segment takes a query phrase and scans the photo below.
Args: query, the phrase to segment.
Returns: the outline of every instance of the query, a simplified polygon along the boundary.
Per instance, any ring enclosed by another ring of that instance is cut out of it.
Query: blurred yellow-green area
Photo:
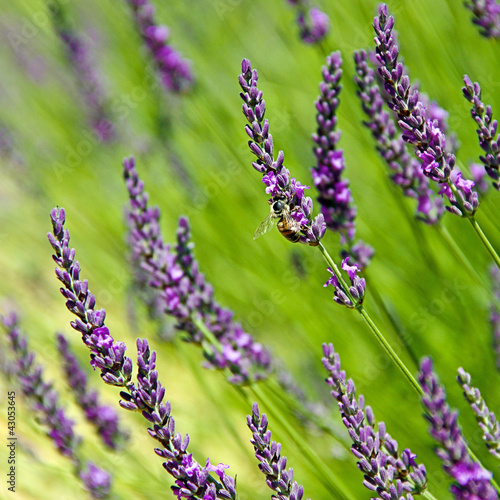
[[[177,96],[151,84],[153,67],[125,0],[64,2],[69,25],[88,41],[119,134],[112,145],[95,140],[75,74],[68,63],[43,1],[0,0],[0,121],[11,137],[11,150],[2,155],[0,173],[0,292],[2,314],[15,306],[30,345],[84,439],[80,454],[113,473],[112,499],[174,498],[170,490],[173,479],[164,471],[141,415],[118,410],[119,391],[104,384],[88,364],[89,352],[69,325],[71,317],[59,292],[46,233],[51,230],[49,211],[55,206],[65,207],[71,242],[98,306],[107,309],[106,323],[115,339],[126,342],[129,356],[135,361],[135,338],[148,338],[158,355],[157,368],[179,432],[190,435],[190,450],[199,462],[226,463],[237,482],[240,500],[271,498],[263,475],[258,469],[245,419],[252,406],[220,374],[203,368],[201,349],[182,341],[182,332],[166,343],[134,294],[125,233],[124,212],[128,197],[122,177],[122,158],[134,154],[152,204],[160,206],[164,239],[174,241],[178,216],[189,215],[196,257],[220,304],[234,311],[236,319],[283,362],[312,400],[327,403],[338,440],[302,423],[285,408],[286,419],[294,429],[295,442],[269,413],[271,429],[307,499],[337,498],[320,480],[321,473],[305,458],[300,446],[311,447],[356,500],[372,495],[364,486],[335,402],[330,396],[321,362],[321,343],[332,342],[342,358],[342,365],[402,450],[409,447],[427,467],[430,491],[437,499],[448,499],[450,480],[442,471],[418,399],[357,314],[332,302],[332,288],[322,288],[329,275],[318,249],[288,242],[276,230],[253,242],[252,234],[269,210],[260,176],[251,166],[237,79],[244,56],[257,68],[276,150],[285,151],[285,164],[303,184],[311,185],[310,168],[313,164],[311,133],[315,130],[315,100],[326,54],[340,49],[343,59],[343,87],[338,119],[348,178],[357,207],[357,235],[377,250],[369,269],[366,308],[412,372],[418,369],[394,332],[396,324],[417,356],[431,355],[452,406],[460,410],[460,422],[472,450],[498,478],[498,465],[485,448],[471,412],[455,379],[458,366],[468,370],[491,408],[498,413],[500,396],[489,318],[491,297],[488,269],[492,260],[467,221],[446,213],[440,230],[413,221],[415,204],[392,185],[382,160],[377,155],[354,90],[353,50],[374,48],[372,23],[378,3],[374,1],[316,2],[331,17],[331,31],[321,47],[308,46],[300,41],[292,7],[284,0],[221,0],[155,1],[157,21],[170,27],[170,42],[191,62],[196,81],[192,91]],[[474,122],[461,90],[464,73],[482,85],[484,101],[492,105],[495,116],[500,116],[500,45],[480,36],[461,0],[400,0],[387,4],[395,19],[401,51],[413,82],[449,112],[449,126],[459,136],[458,164],[465,170],[480,154]],[[17,391],[17,499],[88,498],[66,459],[59,455],[13,379],[0,381],[0,425],[7,430],[7,391]],[[63,376],[55,344],[55,332],[64,332],[103,400],[116,407],[132,438],[124,451],[105,451],[73,399]],[[498,192],[490,188],[476,217],[495,248],[500,249],[497,215]],[[332,255],[338,256],[339,236],[329,232],[323,241]],[[393,325],[374,300],[371,286],[382,297],[392,315]],[[7,449],[2,445],[0,469],[6,473]],[[0,498],[10,498],[3,472]],[[457,256],[457,248],[472,264],[475,274]]]

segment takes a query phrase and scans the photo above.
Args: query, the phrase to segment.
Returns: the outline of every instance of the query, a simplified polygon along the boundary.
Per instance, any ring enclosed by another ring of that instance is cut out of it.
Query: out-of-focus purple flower
[[[119,445],[128,438],[127,434],[119,429],[119,424],[118,417],[114,409],[109,406],[99,404],[99,397],[96,391],[88,391],[87,384],[87,377],[70,348],[66,339],[62,334],[57,334],[57,341],[58,349],[60,353],[67,381],[72,390],[78,404],[84,411],[87,418],[96,428],[105,445],[113,449],[117,449]]]
[[[479,390],[471,385],[471,376],[463,368],[459,368],[457,378],[458,382],[463,390],[464,397],[474,411],[477,423],[483,432],[483,439],[486,446],[493,455],[500,459],[500,425],[494,413],[489,410]]]
[[[479,31],[481,35],[487,38],[496,38],[500,37],[500,5],[494,0],[472,0],[469,2],[465,2],[465,7],[472,11],[473,15],[472,22],[480,28]]]
[[[91,125],[100,140],[104,142],[109,142],[116,138],[116,130],[108,115],[107,105],[101,82],[92,59],[87,45],[82,38],[71,29],[66,20],[62,8],[51,4],[50,9],[53,16],[56,32],[64,44],[66,56],[69,63],[72,67],[89,116]]]
[[[326,230],[323,214],[319,214],[311,222],[311,217],[313,206],[312,199],[304,195],[304,190],[308,188],[291,176],[288,169],[283,165],[284,159],[284,151],[279,151],[277,158],[274,158],[274,148],[272,136],[269,132],[269,122],[264,117],[266,108],[262,93],[257,86],[258,75],[256,70],[252,70],[250,60],[242,59],[242,72],[238,78],[242,91],[240,95],[243,101],[243,112],[250,125],[245,125],[245,130],[251,139],[248,144],[253,154],[257,157],[257,161],[252,163],[253,167],[263,175],[262,179],[266,186],[266,193],[273,197],[268,201],[271,206],[271,213],[266,221],[271,223],[260,227],[254,238],[270,229],[272,225],[272,219],[279,219],[278,228],[287,239],[293,242],[307,243],[313,246],[318,245]]]
[[[272,498],[283,500],[301,500],[303,497],[303,487],[293,480],[293,468],[286,469],[287,461],[286,457],[281,457],[281,444],[271,440],[271,431],[268,430],[268,422],[266,414],[260,416],[258,404],[254,403],[252,409],[252,415],[247,415],[247,424],[252,434],[252,438],[251,442],[254,447],[255,455],[259,462],[259,469],[266,477],[266,482],[268,486],[277,496],[273,494]]]
[[[343,244],[347,244],[346,254],[351,255],[361,268],[368,263],[374,252],[373,248],[361,242],[354,244],[356,210],[349,186],[349,181],[342,176],[345,169],[343,151],[336,148],[341,133],[336,131],[337,119],[336,114],[339,103],[338,96],[342,87],[340,83],[342,72],[341,67],[342,61],[340,52],[334,52],[327,57],[327,65],[322,68],[323,79],[320,85],[320,96],[315,104],[316,110],[317,131],[312,137],[315,144],[313,149],[316,159],[316,164],[311,170],[314,183],[319,193],[318,201],[321,206],[327,228],[340,233]]]
[[[104,324],[105,310],[95,310],[95,297],[90,293],[87,280],[80,280],[80,267],[75,258],[75,250],[69,247],[69,231],[64,229],[65,217],[65,210],[56,208],[51,211],[53,233],[48,233],[48,238],[55,252],[53,258],[57,265],[56,275],[65,287],[59,290],[66,299],[66,308],[77,317],[70,325],[82,335],[82,341],[91,350],[91,366],[99,369],[104,383],[122,388],[120,406],[127,410],[140,412],[151,425],[148,429],[150,436],[161,444],[163,448],[155,448],[155,453],[166,460],[162,465],[175,479],[175,486],[171,487],[177,498],[236,499],[235,483],[233,478],[225,474],[222,468],[218,468],[220,482],[211,476],[208,470],[194,461],[187,451],[190,436],[175,433],[175,422],[172,416],[169,402],[163,402],[165,390],[158,378],[158,373],[155,368],[156,352],[150,350],[146,339],[137,339],[137,386],[132,379],[133,365],[131,359],[125,356],[126,344],[115,341]],[[190,462],[190,469],[186,471],[185,464]]]
[[[492,330],[492,340],[495,356],[497,369],[500,370],[500,293],[500,271],[496,266],[492,265],[490,269],[490,272],[492,284],[492,290],[494,299],[491,304],[490,309],[490,322]]]
[[[376,420],[371,407],[364,405],[364,397],[361,395],[356,399],[354,382],[346,377],[345,371],[341,370],[341,364],[339,354],[335,352],[332,344],[323,344],[323,364],[329,375],[325,382],[332,388],[331,394],[337,400],[342,419],[353,442],[351,450],[358,460],[357,464],[364,477],[363,485],[369,490],[377,493],[382,500],[402,499],[413,500],[413,495],[417,495],[426,490],[426,470],[424,465],[417,465],[416,456],[408,448],[399,454],[397,442],[386,432],[386,427],[383,422],[379,422],[375,431]]]
[[[437,120],[431,120],[426,116],[427,112],[423,103],[419,98],[418,90],[411,88],[410,81],[402,63],[398,61],[399,49],[392,31],[394,24],[393,16],[388,17],[386,4],[382,4],[379,8],[379,13],[374,20],[376,51],[376,58],[379,65],[378,71],[384,82],[384,88],[391,98],[387,105],[397,114],[399,126],[403,132],[403,140],[415,146],[416,155],[422,163],[422,172],[432,180],[442,185],[447,185],[449,189],[441,189],[440,193],[447,195],[450,205],[445,207],[450,212],[462,217],[472,217],[479,206],[479,200],[477,192],[469,188],[472,181],[467,181],[460,176],[451,177],[455,162],[455,156],[447,151],[446,138]]]
[[[481,100],[481,90],[480,86],[476,81],[474,84],[466,74],[463,79],[465,85],[462,89],[465,98],[472,104],[471,115],[477,126],[477,132],[479,140],[479,144],[485,153],[485,155],[479,157],[484,166],[486,173],[494,180],[493,185],[495,189],[500,190],[500,134],[497,134],[498,121],[493,119],[491,105],[486,106]]]
[[[219,369],[229,368],[231,375],[230,381],[234,383],[242,383],[266,377],[271,370],[271,357],[268,351],[243,330],[240,324],[234,322],[233,313],[217,304],[213,297],[213,287],[206,282],[193,255],[193,245],[190,241],[190,231],[188,219],[180,217],[177,235],[177,245],[173,248],[164,243],[159,230],[159,211],[157,207],[148,208],[148,195],[144,192],[144,185],[137,175],[134,158],[124,159],[124,175],[129,193],[131,206],[128,216],[129,228],[129,238],[133,262],[147,273],[149,284],[158,291],[163,301],[163,308],[166,313],[175,317],[178,322],[177,327],[189,335],[188,340],[200,345],[208,340],[197,324],[199,321],[213,335],[220,344],[220,350],[214,345],[203,351],[209,367]]]
[[[89,462],[86,469],[80,472],[80,478],[83,482],[87,490],[91,493],[93,497],[99,499],[108,497],[111,485],[111,476],[105,471],[96,466],[91,462]]]
[[[416,213],[416,218],[428,224],[436,224],[440,219],[444,211],[442,200],[429,186],[430,181],[423,173],[420,167],[420,162],[415,158],[411,156],[401,134],[397,132],[394,121],[388,112],[384,108],[384,101],[377,83],[374,70],[369,66],[366,51],[360,51],[353,54],[356,67],[356,74],[355,81],[358,87],[357,94],[361,101],[363,110],[369,119],[363,123],[371,132],[377,144],[376,149],[393,173],[390,179],[403,190],[404,195],[416,199],[418,203]]]
[[[424,358],[420,364],[419,382],[424,392],[422,401],[426,411],[425,418],[430,424],[430,434],[440,444],[436,453],[442,461],[445,472],[455,479],[458,484],[452,485],[451,490],[457,499],[477,499],[494,500],[498,498],[496,491],[490,483],[492,476],[490,472],[485,470],[470,457],[464,438],[457,422],[458,413],[451,410],[446,402],[446,395],[444,389],[439,383],[433,371],[433,366],[430,358]]]
[[[169,29],[165,26],[156,24],[154,18],[155,10],[153,4],[148,0],[127,0],[133,12],[141,37],[148,48],[154,60],[160,75],[162,85],[168,90],[178,92],[187,90],[192,86],[193,78],[189,62],[175,49],[167,43],[169,35]]]
[[[354,303],[346,292],[343,286],[339,281],[331,268],[329,266],[327,269],[332,275],[327,281],[324,286],[333,286],[335,290],[333,300],[339,304],[347,306],[349,308],[354,308],[361,305],[363,302],[366,285],[366,280],[356,275],[359,270],[359,266],[355,263],[352,267],[348,263],[349,257],[346,257],[342,262],[341,266],[344,271],[346,271],[351,282],[349,289],[350,296],[356,301]]]
[[[469,167],[470,172],[476,188],[480,195],[484,195],[488,191],[489,185],[486,181],[486,172],[484,166],[476,163],[471,163]]]
[[[88,464],[96,481],[92,482],[81,474],[82,466],[77,451],[82,439],[74,433],[74,422],[66,416],[65,410],[60,406],[58,394],[51,384],[44,381],[43,372],[41,365],[35,365],[35,354],[29,351],[26,339],[22,334],[18,326],[18,319],[16,313],[11,313],[5,317],[1,317],[1,321],[6,331],[10,348],[14,355],[14,365],[13,373],[20,384],[23,394],[32,402],[32,406],[37,415],[38,419],[47,429],[47,434],[53,441],[59,452],[70,459],[78,475],[93,498],[108,498],[111,486],[111,478],[109,473],[91,463]]]
[[[330,27],[330,20],[327,14],[323,12],[316,7],[309,7],[309,0],[288,0],[288,2],[296,8],[296,16],[300,37],[305,43],[310,44],[320,43],[324,39],[328,32]]]

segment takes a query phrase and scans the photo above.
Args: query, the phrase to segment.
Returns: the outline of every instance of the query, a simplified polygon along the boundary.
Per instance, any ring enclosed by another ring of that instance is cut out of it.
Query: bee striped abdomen
[[[291,228],[287,225],[285,220],[283,219],[282,219],[278,222],[277,227],[280,233],[288,240],[295,243],[299,241],[300,237],[300,232],[295,228]]]

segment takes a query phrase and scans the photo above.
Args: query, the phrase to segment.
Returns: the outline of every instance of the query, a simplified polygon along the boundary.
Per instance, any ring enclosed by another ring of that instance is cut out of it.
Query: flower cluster
[[[493,300],[490,307],[490,322],[492,330],[492,340],[495,356],[497,369],[500,370],[500,271],[496,266],[492,265],[490,271],[492,280]]]
[[[457,378],[458,382],[464,391],[463,393],[465,398],[473,410],[479,426],[483,432],[483,436],[486,446],[493,455],[500,459],[500,425],[494,413],[489,410],[480,392],[477,388],[471,386],[471,376],[463,368],[459,368]]]
[[[82,335],[82,341],[91,351],[91,366],[100,370],[102,379],[105,383],[126,389],[120,392],[121,397],[120,406],[128,410],[140,412],[151,425],[147,433],[161,444],[163,448],[155,448],[155,453],[166,460],[162,465],[176,480],[172,489],[178,498],[197,498],[205,500],[228,499],[236,499],[235,483],[233,478],[225,474],[223,465],[211,466],[208,460],[206,468],[199,465],[187,451],[189,436],[182,437],[180,433],[175,433],[175,422],[172,416],[169,402],[164,403],[165,389],[158,379],[158,373],[155,368],[156,352],[150,350],[147,340],[137,339],[138,363],[137,386],[132,380],[133,365],[131,359],[125,356],[126,344],[115,341],[104,324],[105,310],[94,310],[95,296],[89,292],[87,280],[79,280],[80,268],[75,258],[75,250],[69,247],[69,231],[64,229],[65,213],[63,208],[51,210],[53,233],[48,233],[49,240],[55,252],[53,258],[57,265],[56,275],[65,287],[59,290],[66,299],[66,308],[77,317],[70,325]],[[212,471],[218,475],[220,482],[210,475]]]
[[[446,138],[437,120],[432,120],[426,117],[426,108],[419,96],[418,90],[411,88],[409,78],[402,63],[398,62],[399,50],[392,31],[394,24],[394,18],[387,15],[387,6],[383,3],[379,8],[379,13],[374,20],[376,51],[376,58],[379,65],[378,71],[384,82],[384,88],[390,97],[389,107],[397,114],[399,126],[403,132],[404,141],[415,146],[417,156],[421,162],[423,173],[432,180],[440,184],[441,188],[439,193],[447,197],[451,206],[445,206],[448,211],[462,217],[472,217],[479,206],[478,194],[473,188],[475,182],[464,178],[461,172],[454,169],[455,161],[455,156],[447,151]]]
[[[83,409],[89,422],[95,426],[99,434],[105,445],[113,449],[117,449],[120,443],[128,438],[127,434],[119,429],[119,424],[118,417],[114,409],[107,405],[103,405],[99,404],[99,397],[96,391],[88,391],[87,384],[87,377],[70,348],[66,339],[62,334],[57,334],[57,344],[68,384],[71,388],[79,406]]]
[[[50,383],[44,381],[42,366],[34,364],[35,358],[34,353],[29,351],[27,343],[18,326],[18,319],[16,313],[12,313],[7,316],[1,318],[2,323],[6,330],[10,346],[15,358],[13,372],[21,386],[23,394],[33,402],[33,409],[36,413],[40,422],[48,428],[48,435],[53,441],[59,452],[70,459],[76,471],[84,486],[90,493],[93,498],[107,498],[111,487],[111,477],[109,473],[89,462],[85,470],[77,453],[77,449],[82,439],[74,433],[74,421],[67,417],[64,409],[59,402],[59,396]]]
[[[262,180],[266,186],[266,193],[272,196],[270,203],[273,208],[279,201],[281,209],[286,209],[291,217],[281,232],[291,241],[305,243],[314,246],[318,245],[326,230],[323,214],[319,214],[312,222],[311,217],[313,206],[312,199],[304,195],[304,191],[309,188],[290,176],[289,170],[283,165],[284,159],[284,151],[279,151],[277,158],[274,158],[274,148],[272,136],[269,132],[269,122],[264,117],[266,108],[262,93],[257,86],[258,75],[256,70],[252,70],[249,59],[242,59],[242,72],[239,76],[239,83],[242,89],[240,95],[243,101],[243,112],[250,125],[246,125],[245,129],[250,138],[249,145],[251,151],[257,157],[257,161],[252,163],[253,167],[264,176]]]
[[[293,469],[286,469],[287,461],[286,457],[281,457],[281,444],[271,440],[271,431],[267,430],[268,422],[266,414],[260,415],[257,403],[253,403],[252,414],[247,416],[247,424],[251,432],[253,438],[251,442],[254,447],[256,457],[259,461],[259,468],[266,477],[267,484],[271,490],[277,494],[271,497],[281,500],[301,500],[303,497],[303,487],[293,480]]]
[[[498,124],[497,120],[493,120],[492,113],[492,109],[490,105],[485,106],[481,99],[481,90],[480,86],[477,82],[473,83],[467,75],[464,78],[464,86],[462,90],[465,98],[472,104],[471,115],[477,126],[477,132],[479,140],[479,144],[485,153],[485,155],[479,157],[484,166],[486,173],[494,180],[493,185],[497,190],[500,190],[500,133],[495,140]]]
[[[363,122],[370,131],[377,144],[376,149],[392,172],[391,180],[403,190],[404,195],[418,200],[416,218],[428,224],[436,224],[440,219],[444,211],[442,199],[436,195],[429,185],[430,181],[423,173],[420,167],[420,162],[410,154],[401,134],[397,132],[394,121],[390,115],[384,108],[384,100],[375,77],[375,72],[368,64],[366,51],[357,51],[354,55],[354,59],[356,70],[355,82],[358,88],[357,94],[361,101],[363,111],[367,116],[367,121]]]
[[[408,448],[399,454],[397,442],[386,432],[386,428],[384,422],[379,422],[376,431],[374,414],[370,406],[364,407],[364,398],[361,394],[356,400],[355,387],[352,379],[347,380],[345,371],[341,370],[340,355],[335,352],[332,344],[323,344],[323,364],[329,375],[325,382],[332,388],[331,394],[337,400],[343,422],[346,427],[353,442],[351,450],[358,460],[357,464],[364,477],[363,483],[366,488],[377,493],[382,500],[412,500],[414,495],[418,495],[426,490],[426,470],[424,465],[418,465],[415,460],[416,456]]]
[[[447,474],[454,478],[456,482],[451,489],[457,499],[468,499],[473,498],[491,500],[499,498],[496,491],[489,482],[492,477],[491,472],[487,471],[471,458],[461,431],[457,423],[457,412],[451,410],[446,402],[446,395],[444,389],[439,383],[433,372],[432,362],[430,358],[424,358],[421,362],[419,377],[419,381],[424,393],[422,401],[426,411],[425,418],[430,424],[430,434],[440,445],[436,453],[443,462],[443,468]]]
[[[287,0],[290,4],[296,7],[297,13],[297,22],[299,29],[300,38],[307,44],[313,44],[321,42],[329,32],[330,22],[328,15],[315,7],[309,8],[307,0]]]
[[[188,61],[185,60],[177,50],[167,43],[169,35],[169,29],[165,26],[156,24],[154,18],[155,10],[153,4],[148,0],[127,0],[132,10],[139,30],[142,38],[149,50],[154,60],[159,72],[162,85],[168,90],[176,92],[184,91],[191,87],[193,80],[193,76]]]
[[[230,382],[241,383],[262,378],[268,375],[271,369],[271,357],[268,351],[243,330],[240,324],[233,322],[233,313],[217,304],[213,297],[213,288],[205,279],[192,253],[193,245],[190,241],[189,224],[186,218],[180,217],[177,235],[177,244],[174,249],[164,243],[159,230],[159,208],[148,208],[148,195],[144,191],[144,185],[137,175],[134,158],[124,159],[124,174],[130,199],[131,208],[128,214],[129,230],[129,239],[133,262],[147,274],[149,284],[158,291],[163,302],[163,310],[177,319],[177,327],[189,335],[188,340],[201,345],[215,337],[215,341],[210,348],[203,351],[210,367],[218,369],[228,368],[231,373]]]
[[[345,168],[343,151],[336,148],[340,137],[340,132],[336,132],[337,120],[336,114],[339,103],[338,97],[342,88],[340,81],[342,74],[341,66],[342,62],[340,52],[334,52],[327,57],[327,65],[322,68],[323,80],[320,84],[320,96],[315,104],[316,110],[317,131],[312,137],[315,144],[313,149],[316,159],[316,165],[311,169],[313,181],[319,193],[318,200],[328,229],[339,232],[342,236],[342,243],[348,245],[347,254],[352,256],[362,269],[367,265],[374,252],[371,247],[360,242],[354,245],[356,208],[353,204],[353,200],[349,185],[349,181],[342,177]]]
[[[366,286],[366,280],[356,275],[359,270],[359,266],[357,264],[349,265],[349,257],[346,257],[341,264],[342,269],[348,274],[351,283],[351,287],[346,287],[344,283],[340,282],[336,274],[332,268],[328,267],[327,269],[332,275],[323,286],[333,286],[335,290],[333,300],[338,304],[347,306],[349,308],[354,308],[362,305]]]
[[[500,37],[500,5],[494,0],[472,0],[469,2],[465,2],[465,7],[472,11],[473,15],[472,22],[480,28],[480,34],[487,38],[496,38]]]
[[[86,44],[81,37],[74,33],[72,29],[68,26],[61,8],[51,3],[50,8],[53,16],[56,32],[64,44],[66,55],[69,62],[72,65],[86,108],[90,114],[90,121],[92,126],[100,140],[104,142],[112,141],[116,136],[116,130],[108,115],[106,101],[100,80],[90,56],[88,48]]]

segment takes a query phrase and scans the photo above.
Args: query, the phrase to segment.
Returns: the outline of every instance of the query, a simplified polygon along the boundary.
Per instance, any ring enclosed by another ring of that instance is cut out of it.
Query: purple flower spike
[[[477,499],[494,500],[498,498],[497,492],[490,483],[492,476],[490,472],[485,470],[470,457],[463,435],[457,423],[458,412],[451,410],[446,402],[446,395],[444,389],[439,383],[433,371],[433,366],[430,358],[424,358],[421,362],[419,377],[419,381],[424,393],[422,401],[426,411],[425,418],[431,424],[430,433],[439,444],[436,453],[443,462],[443,468],[447,474],[454,478],[457,484],[452,485],[451,490],[457,499]]]
[[[473,83],[467,75],[463,77],[465,86],[462,89],[465,98],[472,104],[471,115],[477,126],[477,132],[479,140],[479,144],[485,153],[485,155],[479,157],[484,166],[486,173],[494,180],[493,185],[495,189],[500,190],[500,134],[497,134],[497,130],[498,124],[497,120],[493,120],[492,113],[492,109],[490,105],[485,106],[481,99],[481,88],[477,82]]]
[[[355,302],[353,302],[342,285],[337,278],[333,270],[329,266],[327,269],[332,275],[327,281],[324,286],[333,286],[335,290],[333,300],[340,305],[344,305],[349,308],[354,308],[362,305],[366,286],[366,280],[356,275],[359,270],[359,266],[355,263],[352,267],[348,263],[349,257],[346,257],[342,262],[341,266],[343,270],[347,272],[351,283],[351,287],[349,287],[349,293]]]
[[[165,390],[158,378],[158,373],[155,368],[156,352],[150,350],[146,339],[137,339],[137,386],[132,380],[133,365],[131,359],[124,356],[126,348],[124,343],[115,341],[104,324],[105,310],[94,311],[95,297],[88,291],[88,283],[79,279],[80,267],[75,258],[75,250],[69,247],[69,232],[64,229],[65,215],[64,208],[51,210],[53,233],[48,233],[48,238],[55,252],[53,259],[57,264],[56,275],[65,286],[59,290],[66,299],[66,307],[78,318],[70,325],[82,335],[82,341],[91,351],[91,365],[101,371],[101,377],[106,384],[122,387],[120,406],[128,411],[138,411],[152,425],[148,430],[149,435],[161,444],[162,448],[155,448],[155,454],[166,460],[163,464],[164,469],[175,478],[175,485],[171,487],[177,498],[224,499],[236,500],[235,480],[224,472],[226,466],[204,467],[197,463],[188,452],[189,437],[175,432],[175,422],[170,413],[170,402],[164,402]],[[221,481],[210,476],[210,471],[215,471]]]
[[[330,27],[330,21],[328,15],[315,7],[309,8],[309,4],[308,0],[287,0],[291,5],[295,6],[297,13],[297,24],[299,28],[300,39],[307,44],[315,44],[319,43],[324,39],[328,32]]]
[[[469,2],[465,2],[465,7],[472,11],[473,15],[472,22],[479,27],[479,31],[481,35],[487,38],[500,38],[500,5],[494,0],[472,0]]]
[[[95,426],[99,434],[105,445],[113,449],[117,449],[121,443],[127,439],[128,435],[119,429],[119,424],[118,417],[114,409],[109,406],[99,404],[98,397],[98,393],[94,391],[89,392],[87,386],[87,378],[85,373],[79,364],[76,358],[70,349],[67,341],[63,335],[59,334],[57,338],[58,349],[60,353],[67,381],[71,388],[79,406],[83,409],[89,422]]]
[[[185,60],[177,50],[167,43],[169,32],[167,27],[155,24],[154,15],[154,5],[148,0],[127,0],[133,12],[139,31],[144,42],[148,48],[158,69],[160,76],[162,85],[168,90],[176,92],[184,91],[189,89],[193,82],[193,76],[191,71],[189,62]]]
[[[16,313],[11,313],[7,316],[0,319],[6,331],[8,340],[15,359],[13,371],[24,395],[32,402],[32,408],[36,413],[41,424],[47,428],[47,434],[53,441],[59,452],[70,459],[85,487],[90,493],[93,498],[108,498],[111,486],[111,476],[107,472],[93,464],[89,463],[89,474],[81,473],[82,467],[77,450],[81,442],[81,438],[74,433],[74,422],[67,417],[64,409],[59,402],[59,395],[50,383],[44,381],[42,366],[35,365],[35,354],[28,350],[28,345],[18,326],[18,319]]]
[[[281,500],[302,500],[303,496],[303,487],[293,480],[293,468],[286,469],[287,461],[286,457],[281,456],[281,444],[271,440],[271,431],[268,430],[268,422],[266,414],[260,415],[257,403],[253,403],[252,414],[247,416],[247,424],[252,434],[252,438],[251,442],[254,447],[255,455],[259,462],[259,469],[266,477],[267,486],[278,495],[276,497],[273,493],[272,498],[278,498]]]
[[[479,390],[471,385],[471,376],[463,368],[459,368],[457,379],[459,384],[463,390],[464,397],[471,407],[475,414],[476,420],[483,433],[483,439],[491,454],[500,459],[500,425],[494,413],[489,410]]]
[[[92,127],[100,140],[104,142],[110,142],[116,138],[116,130],[108,115],[106,101],[100,80],[86,44],[69,26],[65,18],[64,13],[61,8],[51,3],[50,7],[55,25],[56,32],[64,44],[67,59],[73,69],[86,107],[90,115],[89,119]]]
[[[148,208],[148,196],[135,168],[135,161],[132,157],[124,160],[124,175],[129,193],[131,208],[128,214],[129,238],[133,263],[145,273],[145,278],[150,286],[155,289],[161,300],[163,311],[177,319],[177,327],[188,334],[188,341],[200,345],[208,340],[197,324],[200,321],[220,345],[212,345],[210,349],[203,349],[208,367],[216,369],[228,369],[231,373],[230,382],[240,384],[265,378],[272,370],[270,353],[238,324],[233,319],[233,312],[223,308],[213,299],[213,286],[206,282],[193,255],[193,245],[190,241],[190,231],[188,219],[180,217],[177,235],[177,244],[173,249],[164,242],[159,231],[159,211],[157,207]]]
[[[343,151],[337,148],[337,143],[340,137],[340,132],[335,132],[337,121],[336,113],[339,102],[338,97],[342,88],[340,81],[342,74],[341,66],[342,62],[340,52],[334,52],[327,57],[327,65],[322,68],[323,80],[320,84],[320,96],[315,104],[317,111],[316,119],[317,123],[317,131],[312,137],[315,145],[313,149],[316,159],[316,165],[311,169],[313,181],[319,193],[318,201],[321,205],[321,211],[324,216],[327,229],[341,233],[342,241],[347,244],[349,249],[345,251],[345,255],[352,255],[355,260],[362,268],[368,264],[375,251],[369,246],[361,242],[354,244],[356,211],[349,185],[349,181],[342,177],[345,168]]]
[[[402,189],[404,195],[413,198],[418,201],[416,212],[416,218],[428,224],[434,224],[438,223],[444,211],[442,199],[435,194],[433,190],[429,187],[430,181],[421,170],[419,161],[411,156],[401,134],[397,132],[395,124],[389,113],[384,108],[385,103],[376,80],[374,70],[369,66],[366,51],[359,51],[354,54],[356,73],[355,81],[358,87],[357,94],[361,101],[363,110],[367,117],[367,121],[363,122],[370,131],[377,144],[377,150],[391,171],[391,180]]]
[[[331,394],[337,400],[342,419],[353,442],[351,450],[358,460],[357,464],[359,469],[364,475],[363,485],[372,492],[376,492],[382,500],[412,500],[414,495],[418,495],[426,490],[426,470],[424,465],[418,465],[415,460],[416,456],[409,448],[399,453],[398,444],[386,431],[384,422],[379,422],[375,430],[376,419],[370,406],[364,406],[364,399],[362,395],[356,398],[354,383],[351,378],[347,380],[345,371],[341,370],[340,355],[335,352],[332,344],[323,344],[323,364],[329,375],[325,382],[332,388]]]
[[[415,146],[416,155],[420,160],[423,173],[433,181],[442,185],[439,194],[443,194],[448,198],[450,205],[445,207],[448,211],[462,217],[472,217],[480,205],[477,192],[473,188],[474,182],[463,178],[461,172],[454,171],[455,157],[452,153],[447,152],[446,137],[440,128],[438,120],[428,118],[426,108],[419,96],[418,90],[411,88],[409,78],[402,63],[398,61],[399,49],[392,31],[394,24],[393,16],[388,17],[386,4],[382,4],[379,8],[379,15],[375,17],[374,22],[376,50],[376,59],[379,65],[378,72],[384,82],[384,88],[390,99],[388,103],[389,108],[397,114],[399,126],[403,132],[403,141]]]
[[[240,95],[243,101],[243,113],[249,123],[244,129],[250,138],[249,145],[251,151],[258,159],[252,164],[255,169],[263,175],[262,180],[266,186],[266,193],[272,196],[269,202],[271,211],[267,218],[258,228],[255,234],[254,239],[272,229],[274,219],[278,221],[277,227],[281,234],[288,240],[292,242],[307,243],[312,246],[317,246],[324,235],[326,228],[324,217],[321,213],[311,220],[313,205],[311,198],[306,196],[304,191],[309,188],[290,176],[289,170],[283,165],[284,159],[284,152],[280,150],[276,159],[274,155],[273,137],[269,132],[269,122],[264,117],[266,108],[262,93],[257,86],[258,75],[256,70],[252,70],[251,63],[247,58],[242,60],[242,72],[238,78],[242,91]]]

